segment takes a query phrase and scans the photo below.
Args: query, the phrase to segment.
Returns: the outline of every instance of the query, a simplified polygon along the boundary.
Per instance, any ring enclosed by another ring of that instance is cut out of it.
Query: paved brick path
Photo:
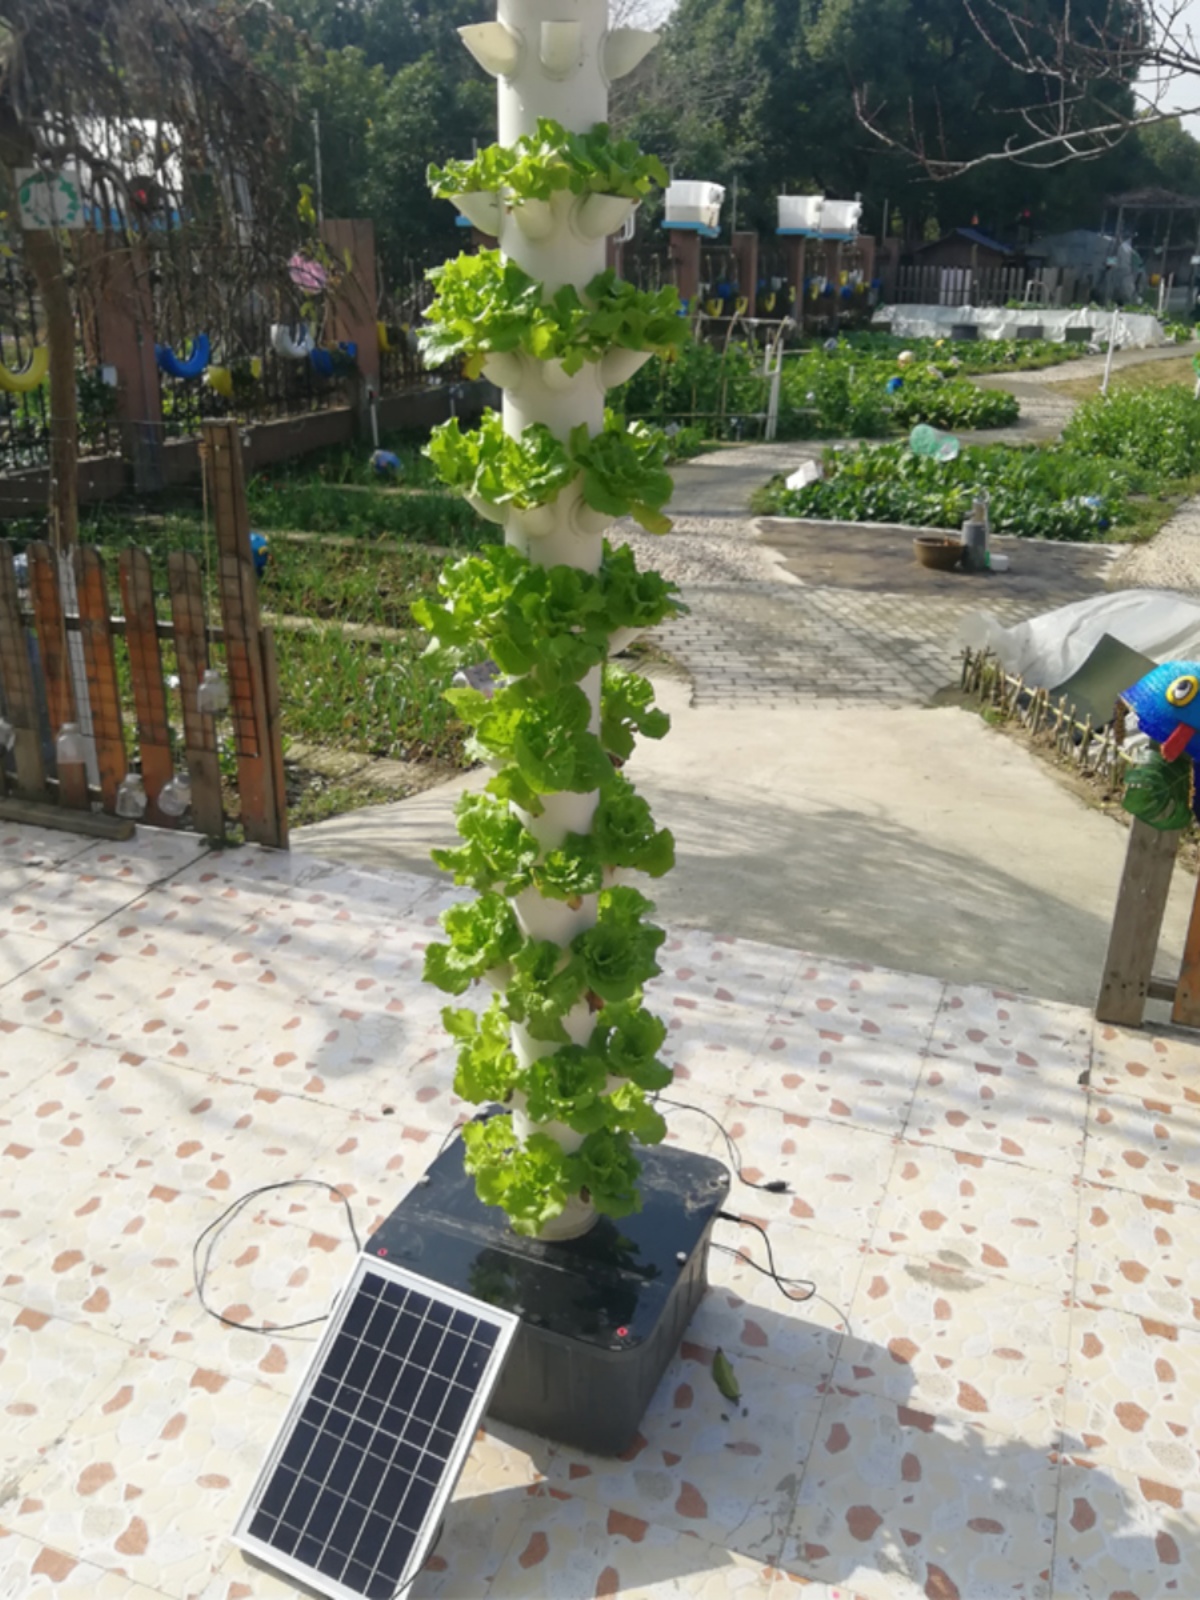
[[[691,614],[659,630],[660,642],[692,677],[695,704],[922,705],[957,679],[960,654],[959,626],[972,613],[985,609],[1007,626],[1111,586],[1161,581],[1163,563],[1153,564],[1149,551],[1128,552],[1114,568],[1122,547],[1074,546],[1013,539],[996,540],[1022,581],[959,579],[942,592],[923,592],[920,582],[874,589],[869,555],[854,587],[796,575],[761,559],[773,536],[770,521],[756,521],[749,514],[750,496],[776,474],[789,472],[838,441],[799,441],[721,449],[675,468],[674,533],[645,554],[679,580]],[[1076,403],[1052,391],[1054,381],[1101,374],[1102,356],[1043,371],[986,375],[980,382],[1019,391],[1023,415],[1014,427],[961,435],[968,442],[1035,442],[1056,437]],[[1178,348],[1117,353],[1115,366],[1179,357]],[[1181,511],[1179,540],[1190,558],[1200,516]]]

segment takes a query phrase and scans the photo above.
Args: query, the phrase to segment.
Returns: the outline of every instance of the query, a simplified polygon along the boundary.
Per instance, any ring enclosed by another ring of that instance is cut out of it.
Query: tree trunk
[[[23,233],[24,256],[37,284],[45,319],[49,361],[50,401],[50,488],[49,503],[51,542],[60,552],[74,547],[78,536],[78,427],[75,358],[75,325],[66,258],[57,235],[51,230],[28,230]]]

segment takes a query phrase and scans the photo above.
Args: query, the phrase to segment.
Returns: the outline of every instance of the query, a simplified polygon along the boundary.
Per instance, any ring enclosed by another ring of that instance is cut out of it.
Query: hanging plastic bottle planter
[[[139,821],[146,813],[148,802],[140,773],[130,772],[123,778],[118,786],[115,805],[116,813],[119,817]]]
[[[58,766],[84,764],[87,757],[87,747],[77,722],[70,721],[63,724],[56,738],[55,745],[56,762]]]
[[[192,803],[192,793],[190,776],[186,770],[180,770],[164,785],[159,794],[157,802],[158,808],[163,815],[172,818],[180,818],[186,813]]]
[[[197,692],[197,707],[200,713],[215,716],[224,712],[228,709],[230,697],[227,685],[219,670],[214,667],[208,667],[205,671]]]

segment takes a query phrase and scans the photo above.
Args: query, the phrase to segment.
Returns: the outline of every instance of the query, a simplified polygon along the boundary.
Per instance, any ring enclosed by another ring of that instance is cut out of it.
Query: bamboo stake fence
[[[1089,713],[1081,717],[1077,707],[1062,695],[1055,701],[1047,690],[1027,685],[1022,677],[1007,673],[991,652],[964,650],[960,686],[987,706],[1020,723],[1042,748],[1048,748],[1060,764],[1073,766],[1099,781],[1110,798],[1123,792],[1125,773],[1133,758],[1123,747],[1123,730],[1117,717],[1111,726],[1095,728]]]

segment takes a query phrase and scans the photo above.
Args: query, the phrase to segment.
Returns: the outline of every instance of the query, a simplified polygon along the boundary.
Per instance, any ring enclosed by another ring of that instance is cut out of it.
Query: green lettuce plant
[[[536,133],[519,139],[512,148],[493,143],[469,160],[450,160],[442,167],[430,164],[426,178],[433,193],[441,199],[474,192],[505,192],[507,199],[518,204],[527,199],[548,200],[554,193],[566,190],[579,197],[597,193],[641,201],[653,185],[666,186],[669,176],[659,159],[642,153],[634,140],[612,138],[607,124],[601,123],[582,135],[569,132],[552,119],[538,118]]]
[[[464,494],[483,499],[498,507],[513,506],[520,511],[551,502],[576,476],[582,475],[582,495],[587,506],[615,517],[631,515],[649,532],[664,533],[672,524],[661,512],[674,488],[666,465],[668,442],[662,432],[637,422],[627,424],[616,412],[606,411],[604,430],[593,437],[585,424],[573,429],[565,446],[544,423],[531,424],[517,438],[506,434],[498,413],[488,410],[479,429],[464,433],[454,418],[434,429],[426,452],[446,484]]]
[[[681,347],[688,333],[674,286],[646,292],[618,279],[611,270],[600,273],[581,292],[568,283],[546,298],[541,284],[495,250],[452,259],[427,273],[437,291],[420,338],[425,360],[434,367],[461,358],[467,377],[478,376],[488,355],[521,352],[537,360],[561,359],[565,373],[574,374],[589,360],[597,360],[612,346],[667,356]]]

